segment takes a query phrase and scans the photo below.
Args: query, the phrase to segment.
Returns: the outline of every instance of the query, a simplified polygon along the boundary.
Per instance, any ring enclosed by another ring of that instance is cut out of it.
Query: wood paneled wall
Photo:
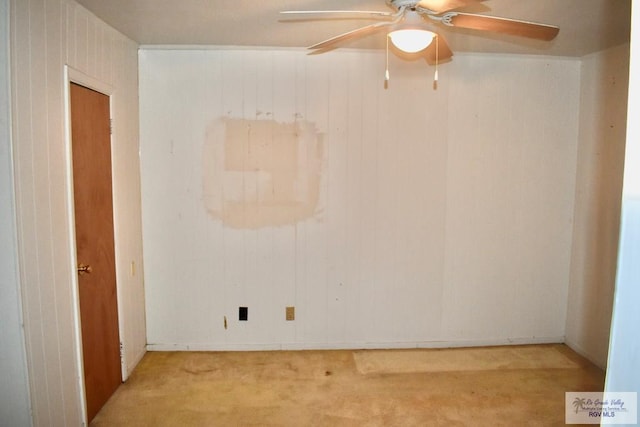
[[[438,90],[432,89],[432,69],[422,62],[404,62],[392,57],[390,86],[383,88],[384,54],[343,50],[316,56],[288,50],[141,50],[140,61],[142,179],[148,340],[151,349],[227,349],[433,346],[558,341],[564,338],[572,233],[580,88],[579,60],[493,55],[456,55],[453,62],[441,66]],[[296,321],[285,321],[285,306],[296,306]],[[249,321],[238,321],[239,306],[249,307]],[[313,204],[305,217],[292,214],[303,204]],[[311,197],[314,178],[318,178],[318,199]],[[283,174],[292,167],[296,174]]]
[[[576,208],[567,319],[566,340],[570,346],[603,368],[606,368],[617,265],[621,204],[626,135],[627,101],[629,74],[629,44],[582,57],[581,76],[580,129],[575,204]]]
[[[28,382],[25,351],[24,336],[22,329],[22,314],[20,305],[17,245],[17,236],[11,143],[10,137],[11,133],[9,58],[9,0],[0,0],[0,179],[0,342],[2,346],[0,361],[0,424],[14,426],[29,426],[31,421],[29,407]]]
[[[113,88],[112,109],[114,117],[113,164],[118,284],[124,333],[121,339],[126,350],[127,369],[131,371],[145,351],[145,339],[139,182],[137,76],[137,45],[112,29],[72,1],[62,0],[12,0],[10,4],[13,143],[20,270],[31,399],[35,425],[80,425],[82,421],[72,282],[75,272],[71,264],[73,245],[70,240],[67,148],[65,140],[65,64]],[[131,274],[131,262],[137,264],[137,274]]]

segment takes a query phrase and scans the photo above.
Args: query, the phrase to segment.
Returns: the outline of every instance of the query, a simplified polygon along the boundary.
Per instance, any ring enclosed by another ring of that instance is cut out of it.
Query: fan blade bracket
[[[415,5],[416,9],[422,10],[426,13],[430,13],[441,14],[449,11],[455,9],[459,9],[474,5],[480,3],[485,0],[418,0]]]
[[[376,11],[367,11],[345,10],[306,10],[302,11],[292,10],[286,11],[280,11],[279,13],[282,15],[292,16],[303,15],[367,15],[376,18],[392,18],[395,14],[390,12]],[[326,18],[331,18],[331,16],[326,16]]]

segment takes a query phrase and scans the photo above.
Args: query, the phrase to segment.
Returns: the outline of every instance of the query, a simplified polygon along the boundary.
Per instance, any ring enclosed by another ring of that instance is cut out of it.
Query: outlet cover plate
[[[286,307],[286,321],[291,321],[295,320],[295,307],[291,306],[287,306],[289,307]]]

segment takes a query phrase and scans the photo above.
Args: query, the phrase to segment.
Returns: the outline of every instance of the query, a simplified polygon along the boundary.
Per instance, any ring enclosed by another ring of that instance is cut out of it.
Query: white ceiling
[[[76,0],[109,24],[142,45],[203,45],[293,47],[305,47],[333,36],[376,21],[358,19],[320,20],[308,21],[285,19],[278,12],[284,10],[327,10],[336,9],[392,11],[383,0]],[[486,0],[480,9],[465,11],[557,25],[561,28],[558,37],[550,42],[537,41],[470,30],[445,28],[440,33],[445,36],[454,52],[494,52],[572,56],[578,57],[629,41],[631,0]],[[354,48],[383,48],[385,38],[380,34],[374,34],[342,46]]]

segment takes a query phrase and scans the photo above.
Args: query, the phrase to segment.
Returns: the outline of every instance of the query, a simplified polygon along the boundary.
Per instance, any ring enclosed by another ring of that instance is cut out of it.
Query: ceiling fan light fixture
[[[400,29],[390,32],[388,35],[394,45],[399,49],[407,53],[416,53],[425,49],[431,44],[436,34],[430,31],[421,29]]]

